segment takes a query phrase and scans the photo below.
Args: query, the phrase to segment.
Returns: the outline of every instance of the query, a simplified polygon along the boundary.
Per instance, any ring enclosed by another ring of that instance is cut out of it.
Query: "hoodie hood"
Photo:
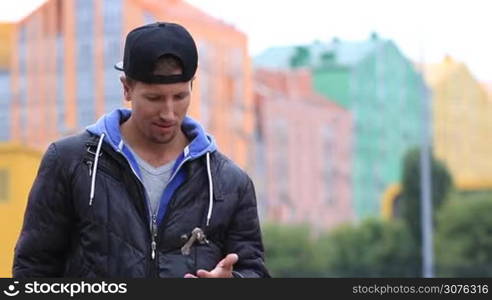
[[[123,151],[123,141],[120,129],[120,124],[127,120],[131,114],[131,110],[122,108],[121,109],[117,109],[108,114],[103,116],[94,124],[87,127],[86,130],[93,134],[100,136],[104,133],[104,141],[113,147],[114,150],[119,152]],[[184,153],[185,158],[194,159],[199,157],[209,152],[214,152],[217,148],[214,137],[206,133],[203,127],[199,123],[189,116],[185,116],[181,128],[190,141],[190,144],[185,148]]]
[[[176,160],[171,177],[162,195],[157,212],[150,212],[149,206],[147,198],[146,205],[149,212],[149,219],[160,224],[165,216],[168,204],[173,194],[184,181],[186,175],[182,167],[186,161],[197,159],[202,156],[206,156],[207,174],[209,185],[209,205],[206,226],[209,225],[213,207],[213,181],[210,169],[210,153],[216,151],[217,147],[213,137],[207,134],[202,126],[196,121],[190,117],[186,116],[183,121],[181,128],[190,141],[190,144],[185,147],[183,151]],[[134,156],[128,146],[125,146],[121,135],[120,124],[129,118],[131,114],[131,110],[127,109],[117,109],[112,112],[102,117],[94,124],[87,127],[85,130],[100,137],[97,149],[95,153],[95,161],[93,166],[91,190],[89,201],[89,205],[92,205],[95,189],[98,159],[101,149],[101,145],[103,141],[107,143],[116,151],[122,154],[128,161],[135,175],[142,181],[142,178],[138,164]],[[155,224],[150,224],[151,231],[153,229]]]

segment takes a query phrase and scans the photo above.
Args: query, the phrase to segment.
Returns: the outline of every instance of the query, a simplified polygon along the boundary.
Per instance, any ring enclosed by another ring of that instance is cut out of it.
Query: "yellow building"
[[[445,163],[453,177],[454,184],[460,189],[469,190],[492,189],[492,84],[479,83],[464,64],[454,60],[450,57],[446,57],[441,63],[424,67],[426,80],[432,94],[432,113],[433,147],[434,155]],[[401,191],[401,186],[397,184],[387,189],[382,199],[381,211],[384,218],[392,218],[398,211],[397,199]]]
[[[37,171],[42,153],[16,144],[8,144],[0,144],[0,277],[11,277],[11,272],[14,248],[22,225],[23,217],[29,191]]]
[[[491,103],[487,98],[487,94],[484,88],[473,76],[465,65],[447,56],[442,63],[428,66],[425,73],[428,84],[432,91],[433,145],[434,154],[446,164],[449,169],[458,188],[468,189],[492,188],[492,117]]]

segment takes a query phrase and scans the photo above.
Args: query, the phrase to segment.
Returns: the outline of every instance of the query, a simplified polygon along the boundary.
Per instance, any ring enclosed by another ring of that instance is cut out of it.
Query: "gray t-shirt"
[[[159,207],[159,202],[164,190],[168,183],[176,160],[174,160],[164,165],[158,167],[154,167],[141,158],[133,149],[126,144],[134,156],[139,166],[143,184],[145,188],[150,205],[151,215],[156,214]]]

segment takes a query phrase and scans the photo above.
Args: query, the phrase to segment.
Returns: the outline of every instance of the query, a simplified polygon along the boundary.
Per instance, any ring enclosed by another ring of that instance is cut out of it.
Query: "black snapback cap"
[[[192,36],[183,26],[174,23],[158,22],[138,27],[129,32],[126,38],[125,44],[123,61],[116,64],[115,67],[117,70],[124,71],[125,75],[135,80],[147,83],[169,83],[186,82],[192,79],[196,72],[198,61],[198,54],[196,45]],[[154,70],[158,59],[165,55],[172,55],[180,60],[182,68],[182,73],[178,75],[155,75]]]

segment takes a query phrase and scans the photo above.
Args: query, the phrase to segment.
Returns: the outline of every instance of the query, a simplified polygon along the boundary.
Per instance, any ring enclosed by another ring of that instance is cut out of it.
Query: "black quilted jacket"
[[[153,256],[150,222],[145,203],[144,189],[125,158],[106,143],[101,144],[94,195],[90,206],[89,201],[93,166],[98,137],[87,132],[52,143],[44,156],[36,179],[30,193],[22,230],[15,249],[13,272],[14,277],[181,277],[187,272],[193,273],[198,269],[212,270],[227,253],[237,253],[240,259],[234,267],[234,275],[241,277],[270,277],[264,265],[263,250],[254,187],[249,177],[228,158],[216,151],[210,154],[211,174],[213,178],[213,208],[209,226],[204,225],[209,206],[209,187],[205,156],[184,163],[185,179],[173,195],[165,215],[155,237],[156,249]],[[193,243],[187,256],[180,250],[196,227],[202,228],[209,243]]]

